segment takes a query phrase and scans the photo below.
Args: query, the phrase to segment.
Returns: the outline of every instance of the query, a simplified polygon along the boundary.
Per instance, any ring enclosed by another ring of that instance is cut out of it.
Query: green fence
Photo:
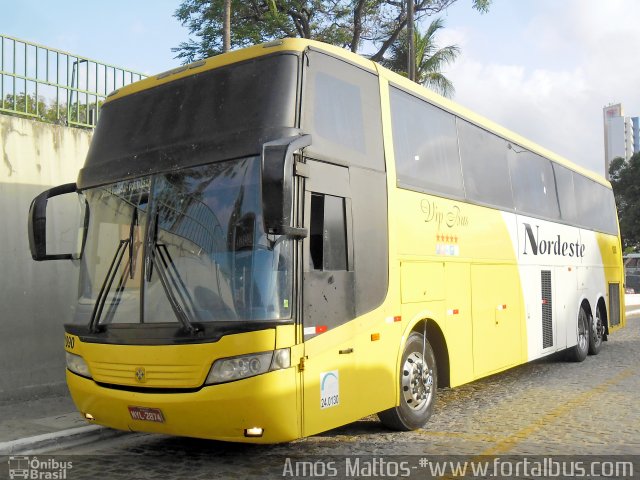
[[[0,112],[34,118],[58,124],[93,128],[98,120],[100,106],[110,92],[123,86],[145,78],[143,74],[15,38],[0,34]]]

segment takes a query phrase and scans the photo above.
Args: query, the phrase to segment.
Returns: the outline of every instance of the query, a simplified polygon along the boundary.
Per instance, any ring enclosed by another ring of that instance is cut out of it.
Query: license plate
[[[153,408],[133,406],[129,406],[128,408],[131,418],[135,420],[148,421],[162,423],[164,422],[164,417],[161,410],[157,408]]]

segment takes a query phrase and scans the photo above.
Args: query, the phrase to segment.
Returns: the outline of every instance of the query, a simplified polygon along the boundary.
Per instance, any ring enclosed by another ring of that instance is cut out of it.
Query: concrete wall
[[[29,251],[27,232],[27,213],[32,199],[42,191],[60,184],[74,182],[86,156],[91,136],[91,131],[48,124],[0,114],[0,230],[0,399],[26,397],[50,389],[60,389],[64,382],[63,324],[70,320],[74,302],[77,298],[78,262],[66,261],[33,262]]]

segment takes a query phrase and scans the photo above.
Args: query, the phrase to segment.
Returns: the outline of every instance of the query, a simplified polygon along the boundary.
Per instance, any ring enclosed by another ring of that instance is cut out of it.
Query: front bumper
[[[233,382],[205,387],[196,392],[174,393],[143,393],[103,387],[91,380],[67,371],[66,376],[71,395],[79,411],[94,416],[92,422],[115,429],[166,434],[236,442],[259,443],[279,443],[293,440],[301,437],[301,420],[297,369],[293,367]],[[131,419],[128,406],[159,408],[164,416],[164,423]],[[245,428],[261,427],[264,431],[262,437],[245,437]]]

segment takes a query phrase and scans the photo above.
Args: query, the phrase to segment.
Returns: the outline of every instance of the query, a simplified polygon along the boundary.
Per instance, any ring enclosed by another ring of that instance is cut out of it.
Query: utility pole
[[[414,30],[414,0],[407,0],[407,30],[408,44],[407,75],[410,80],[415,81],[416,79],[415,53]]]

